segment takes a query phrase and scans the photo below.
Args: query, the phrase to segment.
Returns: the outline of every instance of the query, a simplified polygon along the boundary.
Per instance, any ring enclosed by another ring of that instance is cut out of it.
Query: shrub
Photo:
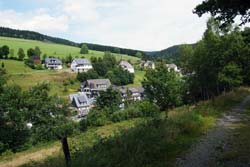
[[[140,105],[138,106],[140,111],[142,112],[143,116],[147,117],[156,115],[156,114],[160,112],[160,111],[159,107],[152,103],[148,101],[144,101],[138,104]]]
[[[105,112],[104,112],[97,110],[93,110],[88,114],[87,123],[88,125],[93,126],[102,126],[108,123],[108,119]]]
[[[79,122],[80,130],[83,131],[87,130],[87,126],[88,124],[87,119],[83,119]]]
[[[128,112],[126,111],[116,111],[118,112],[114,112],[111,116],[111,120],[114,122],[119,122],[125,120],[129,119],[128,118]]]
[[[35,69],[35,66],[33,62],[31,61],[33,60],[28,59],[23,62],[28,66],[33,69]]]
[[[43,70],[44,69],[42,65],[43,64],[39,64],[35,66],[35,69],[38,70]]]
[[[140,107],[135,106],[137,105],[133,105],[129,107],[125,110],[128,114],[128,117],[131,118],[136,118],[144,116],[143,115],[143,114],[139,108]]]
[[[199,114],[195,113],[197,112],[190,111],[192,112],[186,111],[185,112],[181,112],[176,114],[172,117],[169,117],[168,119],[168,123],[173,126],[174,126],[179,129],[181,133],[188,134],[198,133],[201,132],[201,129],[199,128],[203,127],[204,122],[204,118]]]

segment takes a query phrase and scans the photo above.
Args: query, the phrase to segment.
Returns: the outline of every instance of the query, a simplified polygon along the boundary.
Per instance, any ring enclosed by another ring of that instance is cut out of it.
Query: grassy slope
[[[141,82],[143,81],[144,76],[146,72],[144,71],[135,71],[135,74],[134,83],[127,86],[131,87],[129,86],[136,86],[134,87],[141,86]]]
[[[7,70],[8,74],[10,74],[9,83],[12,84],[14,83],[20,85],[22,88],[27,89],[39,83],[44,82],[50,82],[52,87],[52,94],[57,94],[65,97],[72,92],[76,92],[79,87],[80,83],[76,82],[76,83],[68,87],[68,92],[63,92],[64,87],[63,86],[63,80],[70,78],[75,78],[76,74],[71,74],[66,72],[58,71],[52,71],[44,70],[40,71],[31,69],[29,67],[25,66],[23,62],[16,61],[10,60],[0,60],[0,63],[3,62],[5,63],[5,67]],[[63,45],[43,42],[31,40],[18,39],[14,38],[0,37],[0,46],[4,45],[8,45],[12,49],[14,49],[14,53],[16,57],[19,48],[23,48],[26,52],[29,48],[33,48],[36,46],[40,47],[42,54],[46,54],[49,56],[64,57],[70,54],[74,57],[76,56],[90,58],[93,56],[96,57],[101,57],[105,54],[103,52],[95,51],[91,50],[89,54],[85,55],[79,54],[80,48]],[[118,61],[121,57],[126,60],[130,60],[134,63],[139,59],[135,57],[130,56],[126,55],[116,54],[115,55]],[[134,86],[140,86],[140,81],[143,76],[143,72],[136,72],[135,77],[135,81]]]
[[[60,159],[63,158],[61,153],[60,146],[60,142],[54,142],[50,143],[36,146],[26,151],[21,152],[14,154],[9,153],[9,154],[2,155],[0,158],[0,167],[10,167],[19,166],[34,161],[41,161],[48,157],[49,156]],[[131,120],[125,121],[122,122],[104,126],[102,127],[95,128],[91,128],[86,132],[77,135],[73,137],[69,138],[69,144],[71,148],[71,152],[73,152],[78,149],[82,149],[83,147],[87,147],[91,146],[95,143],[97,139],[96,136],[104,137],[108,137],[114,135],[115,132],[120,130],[121,129],[129,129],[133,127],[138,123],[142,121],[142,119],[135,119]],[[62,160],[62,162],[61,161],[63,167],[64,164]]]
[[[16,57],[19,48],[23,48],[26,54],[29,48],[33,48],[37,46],[41,49],[42,53],[42,54],[46,54],[49,56],[64,57],[69,55],[70,53],[73,57],[77,56],[81,57],[83,56],[86,58],[91,58],[92,56],[97,57],[102,57],[104,53],[102,52],[90,50],[89,53],[84,55],[79,53],[80,52],[80,48],[64,45],[59,44],[47,43],[33,40],[29,40],[13,38],[4,37],[0,37],[0,46],[4,45],[8,45],[11,49],[14,49],[14,53]],[[130,60],[133,62],[137,62],[135,61],[140,59],[132,56],[117,54],[115,54],[115,55],[118,61],[119,59],[120,61],[121,57],[126,60]]]
[[[71,138],[70,146],[73,153],[73,166],[118,166],[122,167],[128,166],[132,167],[137,166],[146,166],[150,167],[156,166],[160,167],[167,166],[174,166],[173,163],[178,155],[189,148],[193,142],[197,140],[199,136],[205,132],[213,126],[217,117],[224,112],[226,112],[241,101],[246,96],[250,94],[249,90],[245,89],[239,89],[217,98],[213,101],[208,101],[202,102],[194,106],[184,106],[168,112],[168,118],[164,118],[160,123],[156,122],[150,125],[143,123],[142,126],[138,124],[134,127],[134,122],[125,121],[117,124],[113,124],[95,129],[91,129],[86,132]],[[37,163],[26,164],[25,166],[48,167],[64,166],[63,154],[54,154],[53,156],[41,162]],[[128,126],[134,128],[125,130],[114,136],[107,137],[108,134],[114,134],[113,132]],[[6,162],[2,162],[2,165],[12,161],[7,158]],[[99,139],[105,137],[104,141]],[[11,157],[15,159],[16,154]],[[6,160],[6,156],[1,158]],[[94,143],[94,149],[92,147]]]
[[[0,63],[4,62],[6,71],[9,75],[8,82],[8,84],[15,84],[19,85],[25,90],[37,84],[38,83],[47,82],[51,84],[51,94],[57,94],[61,96],[67,97],[69,93],[74,92],[76,92],[79,87],[80,83],[76,81],[74,84],[69,86],[68,88],[68,92],[63,92],[64,88],[63,83],[64,80],[70,78],[75,78],[77,74],[60,71],[40,70],[34,70],[28,67],[24,64],[24,62],[12,60],[0,60]]]
[[[24,89],[26,90],[31,87],[37,84],[38,83],[47,82],[51,83],[52,89],[51,93],[53,94],[57,94],[61,96],[67,97],[68,95],[69,94],[73,92],[77,92],[78,89],[80,85],[80,83],[76,81],[73,85],[68,86],[68,92],[64,92],[63,89],[64,91],[63,81],[68,78],[75,78],[77,74],[67,72],[67,70],[54,71],[46,70],[34,70],[25,65],[24,62],[20,61],[12,60],[1,60],[0,58],[0,65],[3,61],[4,62],[7,73],[10,74],[8,82],[8,84],[15,84],[19,85]],[[145,71],[136,71],[135,73],[135,77],[134,84],[128,85],[129,86],[140,86],[142,81],[145,74]]]

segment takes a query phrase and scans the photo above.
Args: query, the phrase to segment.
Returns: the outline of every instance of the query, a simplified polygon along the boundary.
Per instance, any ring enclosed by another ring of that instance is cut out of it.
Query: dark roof
[[[53,64],[62,65],[62,64],[61,60],[60,60],[56,58],[46,58],[45,60],[45,64]]]

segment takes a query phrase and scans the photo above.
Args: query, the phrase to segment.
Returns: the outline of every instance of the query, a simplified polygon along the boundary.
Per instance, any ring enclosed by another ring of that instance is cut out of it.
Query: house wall
[[[75,72],[86,72],[94,67],[91,66],[93,65],[84,65],[76,66],[79,65],[75,63],[77,62],[73,61],[71,65],[71,70]]]
[[[63,68],[62,65],[55,65],[47,64],[45,65],[48,69],[53,70],[59,70]]]
[[[84,107],[78,108],[78,117],[82,117],[86,116],[89,112],[90,111],[90,107],[88,106]]]
[[[122,66],[123,69],[129,71],[130,73],[134,73],[134,71],[135,73],[134,68],[129,68],[126,66]]]

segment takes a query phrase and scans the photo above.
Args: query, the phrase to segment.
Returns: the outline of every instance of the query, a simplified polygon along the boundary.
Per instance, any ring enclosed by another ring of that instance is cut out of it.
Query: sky
[[[136,49],[147,51],[152,51],[161,50],[174,45],[186,43],[194,43],[201,39],[202,35],[206,28],[206,22],[210,16],[206,15],[200,18],[192,12],[196,5],[202,2],[202,0],[114,0],[0,0],[0,26],[24,30],[36,31],[44,34],[67,39],[77,42],[85,42],[108,45],[127,48]]]

